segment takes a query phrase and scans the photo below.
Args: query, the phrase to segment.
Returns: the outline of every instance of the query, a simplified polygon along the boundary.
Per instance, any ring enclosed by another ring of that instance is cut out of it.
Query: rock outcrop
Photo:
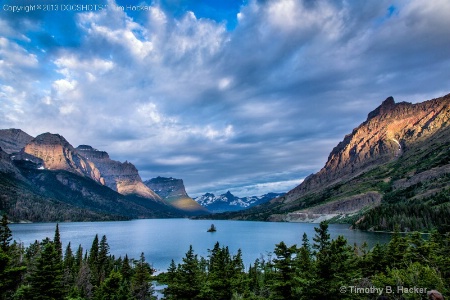
[[[78,153],[74,148],[65,138],[58,134],[44,133],[31,140],[22,150],[21,152],[35,157],[41,160],[44,168],[51,170],[63,170],[89,177],[104,186],[105,182],[100,172],[93,163],[80,155]]]
[[[144,182],[145,185],[151,189],[156,193],[164,200],[174,207],[179,209],[185,211],[195,214],[203,214],[208,213],[208,210],[189,197],[187,193],[182,179],[159,177],[153,178]]]
[[[23,147],[34,138],[23,131],[19,129],[0,129],[0,146],[3,150],[5,152],[9,154],[13,153],[20,152]]]
[[[88,145],[81,145],[76,148],[76,150],[79,154],[90,162],[94,164],[99,171],[103,179],[106,186],[124,195],[129,195],[131,194],[150,199],[166,204],[157,194],[143,183],[138,171],[136,167],[131,163],[127,161],[124,163],[110,159],[108,153],[104,151],[100,151]]]

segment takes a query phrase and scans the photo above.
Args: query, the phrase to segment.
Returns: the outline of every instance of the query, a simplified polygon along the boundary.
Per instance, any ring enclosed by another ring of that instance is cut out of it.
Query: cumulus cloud
[[[288,187],[321,168],[334,145],[366,118],[367,114],[391,94],[399,101],[421,101],[448,93],[450,66],[450,40],[446,38],[450,20],[447,1],[404,0],[359,2],[335,1],[252,0],[241,7],[232,21],[228,12],[223,19],[205,17],[202,10],[181,11],[169,5],[144,3],[150,10],[136,13],[115,9],[57,15],[53,20],[42,15],[9,15],[4,11],[0,17],[0,126],[18,127],[33,135],[48,131],[62,133],[72,144],[91,144],[96,148],[108,151],[113,159],[130,161],[136,164],[145,180],[159,175],[183,178],[189,193],[233,190],[239,197]],[[70,31],[70,37],[61,37],[63,23]],[[108,0],[108,6],[115,7],[115,1]]]

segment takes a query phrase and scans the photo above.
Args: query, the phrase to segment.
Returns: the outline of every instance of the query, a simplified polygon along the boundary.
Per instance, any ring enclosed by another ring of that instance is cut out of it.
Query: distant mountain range
[[[260,196],[243,197],[241,198],[234,196],[229,190],[227,193],[217,196],[211,193],[207,193],[201,196],[194,198],[194,200],[204,207],[208,209],[211,213],[217,213],[231,211],[238,211],[246,209],[266,202],[284,195],[284,193],[270,193]]]
[[[450,94],[443,97],[413,104],[405,102],[396,103],[392,97],[387,98],[380,106],[368,114],[367,120],[351,132],[332,150],[324,167],[318,172],[309,176],[298,186],[283,196],[247,210],[234,213],[225,213],[213,217],[252,220],[316,222],[327,219],[351,222],[358,228],[380,230],[392,230],[395,224],[400,224],[403,230],[430,228],[450,224]]]
[[[111,160],[107,152],[98,150],[88,145],[81,145],[75,148],[63,137],[57,134],[45,133],[34,138],[19,129],[2,129],[0,133],[0,211],[6,212],[12,221],[73,221],[96,220],[111,220],[137,218],[180,217],[203,214],[208,212],[190,198],[184,196],[177,200],[175,194],[168,198],[160,196],[143,183],[135,166],[130,163]],[[181,201],[184,205],[178,205]]]

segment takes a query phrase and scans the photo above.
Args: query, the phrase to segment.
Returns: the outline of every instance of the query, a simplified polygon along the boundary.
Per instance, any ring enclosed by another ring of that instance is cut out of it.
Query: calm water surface
[[[100,239],[105,234],[110,248],[110,252],[117,257],[127,254],[131,258],[139,258],[140,253],[144,252],[147,261],[152,264],[155,269],[162,271],[167,269],[173,258],[177,264],[181,261],[191,244],[196,254],[206,257],[216,242],[229,247],[231,253],[235,254],[240,247],[246,268],[263,254],[266,258],[274,250],[275,244],[283,241],[289,246],[295,244],[300,245],[303,233],[306,232],[311,242],[315,233],[314,228],[319,224],[299,223],[284,223],[214,220],[164,219],[147,219],[141,220],[106,222],[85,222],[59,223],[63,251],[70,241],[74,253],[80,243],[85,251],[89,249],[96,234],[98,234]],[[41,240],[47,237],[53,239],[56,223],[35,223],[31,224],[10,224],[15,241],[22,242],[27,246],[36,240]],[[349,230],[348,225],[332,224],[328,227],[332,239],[340,235],[345,236],[350,244],[356,243],[360,245],[365,241],[372,246],[377,243],[384,243],[390,240],[390,235],[383,233],[374,233]],[[207,230],[213,222],[218,232],[208,233]]]

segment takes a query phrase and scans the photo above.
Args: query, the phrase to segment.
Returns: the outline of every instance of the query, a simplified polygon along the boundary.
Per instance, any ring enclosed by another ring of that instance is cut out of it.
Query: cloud
[[[241,6],[232,4],[221,12],[218,5],[208,18],[207,8],[196,2],[188,5],[193,11],[184,10],[169,3],[152,3],[148,11],[134,12],[111,9],[101,11],[47,15],[12,15],[0,12],[0,124],[3,128],[18,127],[33,135],[48,131],[61,133],[73,144],[91,144],[96,148],[108,151],[113,159],[135,163],[144,179],[159,176],[182,177],[190,194],[229,190],[251,193],[287,185],[321,169],[334,146],[388,96],[394,96],[397,101],[422,101],[448,93],[450,66],[450,40],[445,38],[450,24],[450,4],[443,0],[438,3],[421,0],[360,2],[330,1],[253,0]],[[70,37],[62,36],[63,27],[70,31]]]

